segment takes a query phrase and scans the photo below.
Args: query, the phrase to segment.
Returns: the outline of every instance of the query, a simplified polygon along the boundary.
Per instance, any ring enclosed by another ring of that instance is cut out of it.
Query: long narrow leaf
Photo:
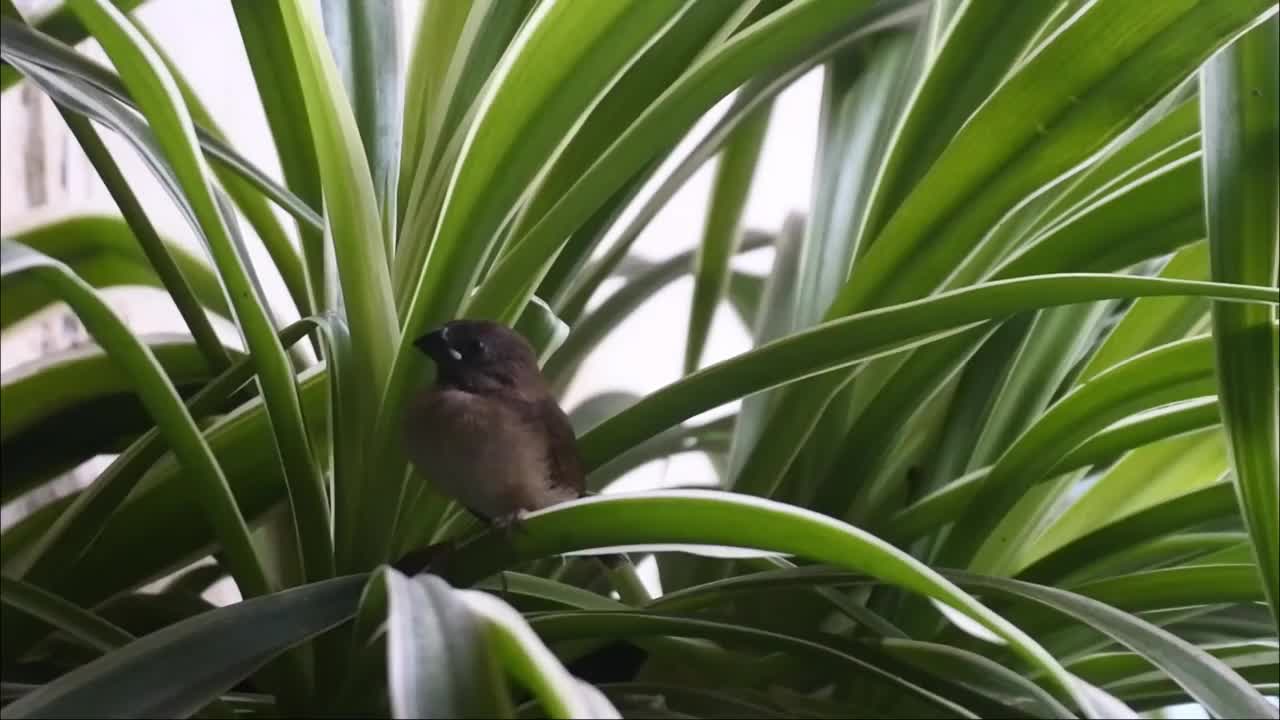
[[[1205,158],[1205,202],[1208,218],[1212,279],[1276,285],[1280,250],[1280,70],[1280,20],[1274,14],[1210,61],[1202,75],[1201,92]],[[1257,562],[1275,621],[1280,625],[1280,426],[1276,400],[1280,382],[1274,308],[1226,308],[1214,306],[1212,318],[1218,361],[1219,393],[1243,515],[1253,539]]]
[[[785,338],[707,368],[655,393],[591,431],[580,441],[585,464],[591,468],[675,422],[743,396],[902,348],[904,344],[923,342],[940,333],[952,333],[984,320],[1020,310],[1123,296],[1199,293],[1274,303],[1277,297],[1269,288],[1228,286],[1149,278],[1080,275],[1074,276],[1051,276],[996,282],[836,320]]]

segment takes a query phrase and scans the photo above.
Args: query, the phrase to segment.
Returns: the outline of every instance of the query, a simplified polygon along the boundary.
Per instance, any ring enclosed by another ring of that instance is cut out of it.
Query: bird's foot
[[[509,541],[516,533],[525,533],[524,521],[528,513],[523,509],[518,509],[511,513],[495,517],[492,522],[494,527],[503,531]]]

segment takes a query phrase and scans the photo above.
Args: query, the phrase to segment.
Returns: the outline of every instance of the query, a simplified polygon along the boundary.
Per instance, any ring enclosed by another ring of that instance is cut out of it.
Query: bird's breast
[[[503,402],[461,391],[436,389],[422,394],[411,404],[405,435],[406,450],[419,471],[442,491],[476,512],[491,518],[509,514],[519,509],[534,510],[562,500],[550,483],[546,457],[546,438],[538,434],[519,414]]]

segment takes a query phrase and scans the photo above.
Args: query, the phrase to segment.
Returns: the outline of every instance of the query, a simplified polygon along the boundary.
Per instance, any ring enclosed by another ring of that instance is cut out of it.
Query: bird
[[[539,369],[537,354],[528,341],[512,328],[491,320],[453,320],[417,338],[413,345],[436,364],[435,382],[415,393],[408,402],[402,425],[403,444],[410,462],[441,491],[483,521],[509,533],[520,530],[526,513],[586,496],[585,477],[571,422],[555,399]]]
[[[408,402],[402,426],[403,443],[411,463],[438,488],[484,522],[509,532],[518,532],[527,513],[586,496],[585,476],[571,422],[554,398],[539,368],[536,352],[523,336],[501,323],[479,320],[453,320],[417,338],[413,345],[436,364],[436,381],[415,393]],[[616,641],[574,661],[568,669],[588,682],[617,682],[633,680],[649,653],[626,641]],[[454,544],[447,540],[408,553],[392,566],[410,575],[423,571],[450,553]],[[621,552],[596,557],[607,572],[630,564],[630,559]],[[500,573],[504,595],[506,591],[506,573]]]

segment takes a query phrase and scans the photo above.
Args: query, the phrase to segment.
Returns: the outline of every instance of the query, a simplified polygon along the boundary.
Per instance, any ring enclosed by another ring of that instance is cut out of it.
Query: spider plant
[[[416,716],[683,717],[1125,717],[1191,702],[1217,717],[1277,717],[1277,372],[1277,197],[1280,190],[1280,25],[1274,0],[1049,0],[1005,3],[982,0],[427,0],[417,28],[400,28],[393,2],[230,0],[255,81],[236,101],[263,103],[281,174],[230,146],[178,68],[130,15],[140,0],[70,0],[32,18],[1,0],[3,87],[29,81],[52,100],[114,199],[119,215],[63,218],[3,239],[0,296],[6,329],[54,301],[67,304],[96,341],[90,349],[42,357],[3,379],[3,501],[9,503],[104,451],[115,458],[87,487],[33,511],[2,534],[3,716],[269,716],[306,713]],[[535,342],[553,385],[563,391],[595,347],[654,292],[686,274],[694,278],[686,342],[644,351],[683,353],[684,377],[643,397],[605,394],[571,408],[595,496],[534,514],[515,537],[478,529],[407,466],[396,429],[407,396],[432,375],[411,341],[453,316],[504,320]],[[824,77],[813,195],[808,212],[771,233],[743,229],[743,211],[775,97],[815,68]],[[709,161],[717,168],[697,250],[656,263],[635,260],[631,245],[668,198]],[[182,211],[205,252],[192,254],[160,235],[101,139],[108,132],[129,142]],[[717,470],[717,489],[609,493],[609,484],[637,465],[688,451],[708,455]],[[153,285],[171,296],[190,334],[156,339],[130,331],[99,293],[117,285]],[[718,363],[701,362],[712,317],[731,301],[751,328],[752,349]],[[604,577],[583,553],[620,547],[658,570],[660,593],[636,582],[634,567]],[[247,253],[265,247],[293,308],[271,307]],[[451,551],[416,577],[388,565],[409,552],[451,541]],[[774,261],[766,278],[734,269],[739,254],[768,247]],[[216,608],[202,596],[227,576],[244,600]],[[688,150],[679,142],[725,97],[728,107]],[[111,68],[74,49],[90,37],[106,52]],[[741,399],[733,412],[710,422],[693,419]],[[214,332],[222,320],[235,324],[238,344]]]

